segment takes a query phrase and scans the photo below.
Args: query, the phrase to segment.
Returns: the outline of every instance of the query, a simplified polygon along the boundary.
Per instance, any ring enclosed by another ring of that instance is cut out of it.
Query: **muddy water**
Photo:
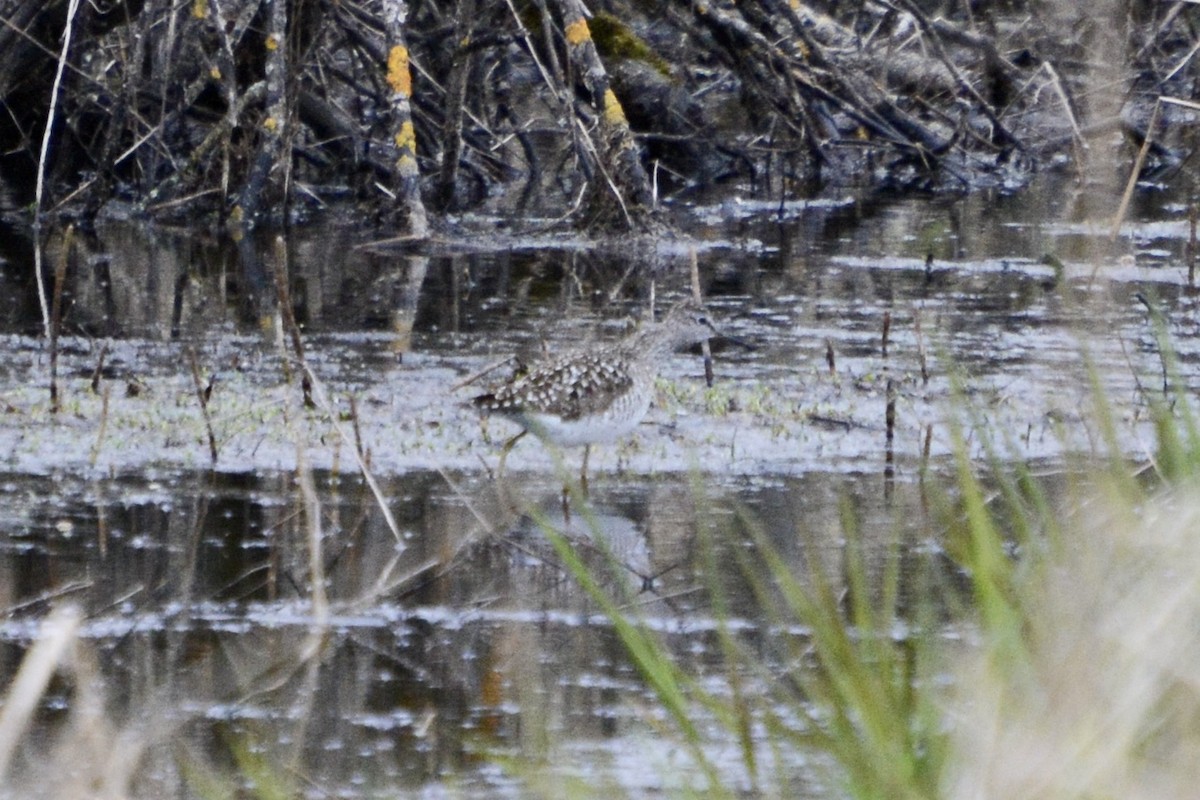
[[[681,210],[692,238],[613,246],[532,236],[446,241],[419,255],[371,245],[350,228],[293,231],[289,243],[291,285],[319,407],[305,411],[277,333],[269,241],[230,247],[193,233],[106,225],[70,261],[59,372],[64,407],[51,414],[37,294],[20,235],[7,236],[0,277],[14,299],[0,320],[0,608],[0,649],[7,683],[47,610],[71,602],[85,610],[84,637],[113,727],[143,736],[149,748],[138,774],[148,796],[187,795],[188,765],[226,763],[245,748],[266,756],[280,777],[309,796],[360,796],[437,787],[466,796],[521,796],[525,769],[500,757],[544,758],[560,773],[643,793],[685,784],[689,771],[670,739],[655,733],[658,713],[599,608],[566,573],[535,518],[563,528],[604,576],[607,589],[659,630],[689,671],[721,674],[704,563],[734,564],[758,526],[799,571],[818,568],[837,586],[845,579],[843,511],[850,507],[868,544],[869,568],[881,570],[887,542],[901,541],[903,574],[946,569],[919,475],[941,471],[957,419],[972,449],[1051,468],[1104,450],[1090,415],[1095,375],[1116,412],[1119,447],[1134,457],[1153,447],[1147,405],[1162,384],[1160,353],[1140,293],[1163,310],[1184,383],[1197,386],[1200,351],[1186,264],[1184,209],[1150,200],[1115,243],[1086,189],[1048,185],[1017,198],[979,196],[948,203],[833,200],[805,204],[727,203]],[[664,364],[659,403],[631,441],[598,449],[591,461],[591,496],[564,525],[559,490],[580,459],[524,441],[511,453],[503,486],[494,479],[505,423],[481,424],[464,404],[481,381],[455,386],[516,351],[526,357],[624,333],[649,296],[681,297],[693,249],[706,295],[724,327],[754,349],[714,343],[716,384],[707,390],[697,356],[681,353]],[[771,627],[753,600],[753,577],[731,568],[719,578],[735,625],[771,659],[772,641],[805,633]],[[62,737],[79,694],[53,683],[33,737],[42,748]],[[309,537],[319,536],[329,621],[314,627]],[[782,754],[800,797],[817,778],[806,753]],[[739,750],[716,737],[710,755],[738,779]],[[393,520],[383,513],[354,456],[359,446]],[[885,420],[889,386],[897,410],[891,437]],[[297,476],[311,475],[315,492],[306,498]]]

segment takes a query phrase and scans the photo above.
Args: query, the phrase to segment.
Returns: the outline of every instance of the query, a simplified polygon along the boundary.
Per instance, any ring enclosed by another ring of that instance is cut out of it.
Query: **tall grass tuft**
[[[1119,456],[1114,416],[1098,391],[1095,416],[1110,457],[1075,466],[1064,479],[1051,482],[989,446],[983,467],[969,456],[963,436],[957,436],[954,470],[941,490],[931,492],[930,534],[939,545],[928,548],[924,569],[899,569],[906,548],[899,533],[874,574],[851,508],[842,513],[843,563],[835,578],[812,552],[798,571],[746,512],[741,520],[750,540],[730,544],[697,485],[698,572],[715,620],[726,688],[702,687],[678,665],[666,643],[630,613],[551,527],[546,530],[574,576],[604,610],[706,780],[694,788],[708,796],[795,797],[811,771],[821,772],[826,791],[855,798],[1183,798],[1196,796],[1195,771],[1200,759],[1200,430],[1185,398],[1168,393],[1152,402],[1157,440],[1149,474]],[[735,565],[756,598],[752,624],[735,626],[723,575]],[[741,772],[717,769],[709,753],[721,745],[741,752]],[[1171,374],[1169,351],[1164,347],[1164,374]],[[936,561],[951,559],[950,577]]]

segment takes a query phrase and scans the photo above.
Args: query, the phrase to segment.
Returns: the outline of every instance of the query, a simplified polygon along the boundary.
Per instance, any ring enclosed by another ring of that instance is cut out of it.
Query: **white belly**
[[[635,430],[645,415],[649,407],[650,400],[648,392],[644,399],[636,399],[627,407],[616,406],[603,413],[590,415],[576,420],[565,420],[553,415],[536,412],[525,412],[519,416],[518,421],[531,432],[543,440],[566,447],[617,441]]]

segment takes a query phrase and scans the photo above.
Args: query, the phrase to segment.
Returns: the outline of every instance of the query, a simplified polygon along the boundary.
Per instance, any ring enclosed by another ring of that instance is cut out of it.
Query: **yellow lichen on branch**
[[[394,138],[394,143],[400,154],[396,163],[397,169],[400,175],[407,177],[415,176],[419,169],[415,158],[416,152],[416,145],[415,130],[412,122],[409,120],[402,123]]]
[[[266,42],[266,47],[268,51],[273,51],[277,50],[279,46],[279,42],[277,37],[273,34],[267,37]]]
[[[394,142],[397,148],[401,150],[407,150],[414,154],[416,150],[415,130],[412,121],[405,121],[400,127],[399,131],[395,135]]]
[[[601,57],[642,62],[651,66],[665,77],[671,77],[671,65],[652,48],[649,44],[630,29],[624,22],[614,15],[598,11],[588,22],[589,29],[597,50]]]
[[[194,0],[192,7],[192,15],[194,19],[201,20],[207,16],[208,10],[208,5],[207,0]]]
[[[415,157],[406,153],[397,158],[396,166],[398,173],[405,178],[410,178],[418,175],[418,167]]]
[[[387,81],[393,92],[405,98],[411,97],[412,81],[409,63],[409,51],[404,45],[394,45],[389,52],[387,70]]]
[[[611,125],[628,125],[627,119],[624,113],[622,106],[614,93],[611,89],[606,89],[604,96],[604,107],[603,112],[605,121]]]
[[[245,230],[244,224],[245,220],[245,212],[242,205],[238,202],[231,210],[227,223],[227,227],[234,242],[239,242],[244,238]]]
[[[587,21],[582,17],[567,24],[564,32],[568,43],[573,46],[578,45],[589,40],[591,36]]]

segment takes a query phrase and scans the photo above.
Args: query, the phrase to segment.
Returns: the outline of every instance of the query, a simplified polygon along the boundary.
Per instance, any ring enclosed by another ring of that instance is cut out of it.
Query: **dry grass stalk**
[[[69,646],[74,643],[76,634],[82,619],[82,612],[74,606],[63,606],[50,615],[42,624],[38,637],[24,658],[15,678],[9,687],[0,715],[0,781],[7,776],[12,757],[27,728],[32,715],[41,701],[52,677],[60,665]]]
[[[968,799],[1121,797],[1128,800],[1195,797],[1195,765],[1200,762],[1200,640],[1194,627],[1200,616],[1200,551],[1195,547],[1194,534],[1200,527],[1200,495],[1169,495],[1136,518],[1130,508],[1095,510],[1066,540],[1075,544],[1052,557],[1030,593],[1029,657],[1026,663],[987,649],[970,659],[959,675],[960,690],[951,710],[957,741],[943,796]]]

